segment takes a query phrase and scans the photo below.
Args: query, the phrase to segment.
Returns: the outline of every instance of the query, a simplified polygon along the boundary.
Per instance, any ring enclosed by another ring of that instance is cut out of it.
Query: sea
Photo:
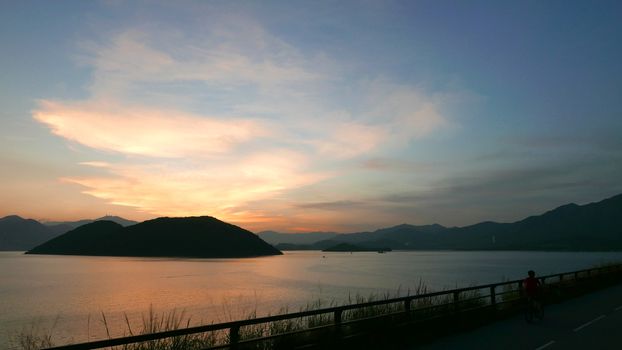
[[[382,254],[374,252],[354,252],[289,251],[279,256],[237,259],[191,259],[26,255],[22,252],[0,252],[0,349],[18,349],[20,334],[52,334],[54,345],[90,341],[125,335],[139,330],[144,318],[174,316],[192,325],[230,321],[255,315],[261,316],[355,302],[362,298],[406,295],[422,288],[432,291],[524,278],[528,270],[533,269],[539,275],[567,272],[622,261],[622,252],[446,251],[393,251]]]

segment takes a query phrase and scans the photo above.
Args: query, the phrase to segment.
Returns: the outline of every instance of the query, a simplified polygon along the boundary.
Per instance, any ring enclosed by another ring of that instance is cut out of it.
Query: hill
[[[0,218],[0,251],[22,251],[30,249],[35,246],[55,237],[67,231],[72,228],[62,225],[46,226],[35,220],[29,219],[25,219],[15,215]]]
[[[389,248],[380,246],[376,246],[358,245],[347,243],[338,243],[337,245],[326,248],[321,251],[328,252],[376,252],[383,253],[392,250]]]
[[[579,251],[597,251],[622,250],[622,194],[597,202],[584,205],[570,204],[564,205],[540,215],[532,216],[513,223],[499,223],[488,221],[469,226],[448,228],[436,224],[432,225],[417,226],[404,224],[371,232],[365,232],[337,235],[327,240],[318,241],[303,245],[285,241],[280,244],[281,249],[323,249],[341,243],[345,243],[369,246],[384,246],[394,249],[423,250],[528,250]]]
[[[11,215],[0,219],[0,251],[24,251],[30,249],[64,233],[83,225],[97,221],[106,220],[115,222],[125,226],[136,224],[137,222],[114,216],[106,216],[96,219],[91,219],[63,222],[46,222],[42,223],[32,219],[25,219],[15,215]]]
[[[53,221],[41,222],[47,226],[53,226],[64,225],[70,228],[64,232],[66,232],[77,227],[84,225],[97,221],[111,221],[119,224],[123,226],[128,226],[133,225],[138,223],[138,222],[130,220],[117,216],[111,216],[107,215],[96,219],[86,219],[74,221]]]
[[[339,234],[332,232],[319,232],[297,233],[281,233],[273,231],[263,231],[256,234],[261,238],[267,242],[273,245],[277,245],[281,243],[296,244],[312,244],[319,241],[323,240],[327,240],[333,238]]]
[[[278,255],[283,253],[262,240],[256,235],[237,226],[229,224],[208,216],[200,217],[172,218],[160,218],[146,221],[142,223],[126,227],[110,221],[97,221],[77,228],[36,247],[27,254],[91,255],[98,256],[176,257],[217,258],[229,258]]]

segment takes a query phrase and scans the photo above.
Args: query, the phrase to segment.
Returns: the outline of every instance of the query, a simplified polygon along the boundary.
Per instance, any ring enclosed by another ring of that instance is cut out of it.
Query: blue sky
[[[352,231],[373,229],[400,223],[464,225],[484,220],[512,221],[570,202],[585,203],[622,193],[622,98],[621,3],[613,1],[324,1],[208,2],[102,1],[24,2],[4,3],[0,12],[0,95],[1,189],[0,215],[17,214],[38,219],[63,220],[114,214],[139,220],[160,216],[211,215],[253,230],[313,231],[318,230]]]

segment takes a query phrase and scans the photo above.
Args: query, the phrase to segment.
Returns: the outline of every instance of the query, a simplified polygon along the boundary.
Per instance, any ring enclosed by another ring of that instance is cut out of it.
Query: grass
[[[208,332],[161,339],[150,341],[130,344],[119,347],[119,349],[128,350],[148,350],[171,349],[201,349],[216,345],[218,338],[217,334]],[[191,318],[186,316],[184,311],[179,312],[176,310],[158,315],[154,312],[153,307],[151,307],[146,315],[142,314],[142,323],[141,328],[137,331],[132,329],[127,315],[124,315],[127,329],[129,335],[149,334],[191,327]],[[105,321],[105,316],[103,313],[102,317]],[[108,326],[105,322],[106,329],[108,330]]]
[[[252,325],[240,327],[239,336],[240,341],[307,330],[334,324],[334,313],[321,314]],[[130,344],[112,348],[116,350],[151,350],[202,349],[231,342],[228,330],[201,333]],[[191,318],[186,315],[184,311],[174,311],[158,314],[150,307],[147,313],[142,315],[140,327],[132,326],[128,316],[124,315],[126,336],[155,333],[191,327]],[[386,300],[402,296],[414,296],[428,293],[430,289],[421,281],[415,290],[408,290],[403,294],[399,289],[394,293],[372,294],[368,296],[357,295],[349,295],[346,302],[340,304],[334,300],[327,302],[319,299],[302,307],[297,311],[310,311],[324,308]],[[342,322],[346,322],[405,312],[404,302],[398,302],[345,310],[342,315]],[[52,342],[52,335],[53,327],[49,329],[43,329],[39,327],[32,327],[23,331],[18,337],[18,348],[25,350],[34,350],[57,345]],[[414,299],[411,305],[411,310],[422,310],[432,307],[442,308],[444,303],[454,301],[441,297]],[[281,339],[276,339],[257,344],[256,349],[267,349],[274,348]],[[108,338],[112,338],[108,321],[106,315],[101,313],[101,321]],[[479,295],[478,293],[463,293],[460,298],[461,302]],[[246,319],[253,319],[257,318],[256,310],[247,314]],[[281,309],[275,314],[287,314],[290,310],[286,307]],[[440,309],[434,310],[430,309],[428,313],[438,313]],[[90,329],[90,317],[86,324]]]
[[[417,298],[413,298],[410,303],[410,313],[405,314],[406,306],[404,301],[381,304],[344,310],[341,316],[342,322],[376,318],[394,315],[407,316],[412,320],[422,320],[454,313],[459,310],[474,309],[491,304],[488,288],[463,291],[456,295],[452,293]],[[303,331],[334,324],[334,313],[324,313],[315,315],[245,326],[239,328],[238,337],[240,341],[298,332],[297,337],[304,337]],[[161,339],[115,347],[114,350],[151,350],[202,349],[217,345],[228,344],[231,340],[228,328],[223,330]],[[191,318],[184,313],[174,310],[170,312],[157,314],[151,306],[147,313],[142,315],[140,327],[132,326],[126,314],[125,319],[126,335],[148,334],[191,327]],[[326,302],[319,299],[302,307],[297,311],[309,311],[337,306],[382,301],[405,296],[419,296],[432,292],[421,280],[415,289],[402,292],[398,289],[395,293],[372,294],[368,296],[350,295],[345,303],[339,304],[334,300]],[[53,326],[48,329],[32,326],[19,334],[16,338],[17,347],[24,350],[33,350],[54,346],[52,339]],[[503,285],[501,292],[497,287],[497,308],[511,307],[513,301],[519,300],[520,296],[517,283]],[[289,341],[284,337],[272,339],[254,344],[253,349],[263,349],[284,348],[282,342]],[[111,338],[106,315],[102,313],[101,320],[109,339]],[[248,313],[246,319],[257,319],[257,314],[256,309]],[[288,308],[282,308],[276,314],[288,314]],[[385,326],[387,322],[391,322],[389,318],[378,321]],[[562,287],[562,283],[555,281],[550,284]],[[592,275],[607,274],[606,270]],[[229,321],[233,320],[232,313],[229,313]],[[349,327],[357,327],[356,324],[349,323]],[[86,325],[90,328],[90,317]]]
[[[312,329],[333,324],[334,318],[332,313],[325,313],[316,315],[240,327],[239,336],[240,341]],[[228,329],[217,332],[208,332],[190,335],[174,337],[114,347],[115,350],[152,350],[175,349],[202,349],[221,344],[226,344],[230,342]],[[151,306],[147,313],[142,315],[141,324],[137,327],[132,325],[127,315],[124,315],[125,329],[125,336],[154,333],[191,327],[191,319],[182,311],[175,310],[164,313],[156,313]],[[53,328],[45,329],[38,327],[32,327],[22,331],[18,337],[18,349],[32,350],[59,345],[53,343],[52,337]],[[366,297],[359,294],[348,296],[347,301],[341,304],[333,300],[327,302],[320,299],[309,303],[297,310],[301,312],[331,307],[391,299],[405,294],[398,289],[395,293],[373,294]],[[397,312],[405,311],[403,303],[394,303],[349,310],[344,312],[342,318],[344,322]],[[108,339],[112,339],[111,328],[105,313],[101,313],[100,320]],[[406,295],[417,295],[426,293],[428,289],[421,281],[419,285],[413,292],[407,290]],[[268,349],[273,347],[276,341],[271,341],[257,347]],[[253,319],[257,318],[256,310],[247,314],[246,319]],[[285,314],[290,311],[287,307],[283,307],[275,314]],[[225,312],[229,321],[233,320],[232,312]],[[90,316],[86,323],[90,334]]]
[[[321,314],[240,327],[238,335],[241,341],[303,331],[334,324],[334,313]],[[174,337],[114,347],[114,350],[202,349],[231,342],[230,335],[227,328],[226,330]],[[142,315],[140,327],[132,326],[126,314],[124,318],[127,335],[148,334],[191,327],[191,319],[183,311],[179,312],[175,310],[158,315],[151,306],[147,313]],[[421,280],[415,289],[403,292],[399,289],[393,293],[372,294],[368,296],[350,295],[344,303],[338,303],[334,300],[327,302],[319,299],[302,307],[297,311],[308,311],[345,305],[359,304],[378,301],[384,301],[398,297],[423,295],[431,291]],[[453,294],[413,299],[409,308],[420,318],[427,318],[441,314],[455,312]],[[345,310],[342,314],[342,322],[347,322],[395,314],[404,315],[405,303],[402,301]],[[51,334],[52,328],[48,332],[38,333],[38,329],[31,328],[20,335],[19,349],[32,350],[53,346]],[[479,289],[460,293],[457,300],[461,308],[470,308],[484,305]],[[258,343],[253,349],[271,349],[277,347],[283,339],[278,338]],[[108,338],[112,338],[106,314],[101,313],[101,321]],[[256,310],[248,314],[246,319],[257,319]],[[285,314],[289,312],[289,308],[282,308],[275,314]]]
[[[50,328],[43,328],[41,322],[34,322],[27,328],[17,334],[13,341],[20,349],[27,350],[37,350],[54,346],[52,339],[52,334],[59,318],[57,317]]]

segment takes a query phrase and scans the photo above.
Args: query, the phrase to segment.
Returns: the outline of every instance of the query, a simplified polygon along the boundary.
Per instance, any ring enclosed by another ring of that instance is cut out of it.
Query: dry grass
[[[311,329],[333,324],[335,316],[331,313],[316,315],[240,327],[238,340],[242,341]],[[113,350],[151,350],[202,349],[221,344],[226,344],[231,341],[228,330],[215,331],[130,344],[113,348]],[[125,328],[124,335],[129,336],[154,333],[191,327],[191,317],[187,316],[184,311],[180,312],[176,310],[164,313],[156,313],[151,306],[147,313],[143,314],[140,326],[132,326],[128,316],[124,314]],[[421,295],[429,292],[429,288],[421,280],[415,289],[403,292],[399,289],[394,293],[372,294],[366,297],[359,294],[348,296],[346,302],[340,304],[334,300],[328,301],[317,300],[302,307],[297,311],[309,311],[343,305],[357,304],[391,299],[396,297]],[[404,312],[405,308],[404,302],[397,302],[347,310],[342,313],[342,321],[344,322]],[[32,327],[23,331],[18,337],[18,348],[25,350],[33,350],[53,346],[52,338],[53,328],[47,329]],[[411,311],[428,309],[426,314],[452,310],[446,303],[453,303],[452,295],[445,296],[415,299],[411,304]],[[110,325],[106,316],[103,312],[100,317],[107,338],[111,339]],[[272,348],[278,340],[271,340],[259,344],[256,348],[267,349]],[[472,293],[463,293],[460,297],[461,301],[479,296],[476,290]],[[247,314],[246,319],[256,319],[256,309]],[[290,310],[285,307],[280,309],[276,314],[287,314]],[[229,316],[229,321],[233,320],[232,312],[224,313]],[[90,334],[90,316],[86,323]]]
[[[458,309],[463,310],[489,305],[490,299],[487,289],[476,289],[462,292],[456,296],[452,293],[412,299],[410,304],[411,316],[415,319],[424,319],[454,312]],[[242,341],[307,330],[333,324],[335,322],[333,312],[247,326],[239,328],[238,340]],[[227,344],[231,341],[228,329],[224,330],[181,336],[125,345],[113,348],[115,350],[153,350],[202,349],[217,345]],[[150,307],[149,311],[142,315],[142,322],[139,327],[133,326],[125,314],[125,335],[148,334],[191,327],[191,318],[184,313],[174,310],[170,312],[159,314]],[[309,311],[338,306],[389,300],[397,297],[410,296],[414,297],[432,292],[421,280],[415,289],[402,292],[399,288],[395,293],[372,294],[366,297],[359,294],[350,295],[345,303],[338,303],[334,300],[327,302],[319,299],[302,307],[297,311]],[[346,310],[341,315],[343,322],[372,318],[380,316],[403,313],[406,309],[406,303],[402,301]],[[24,350],[33,350],[53,346],[52,335],[55,324],[47,329],[35,325],[23,330],[16,338],[17,347]],[[519,299],[518,285],[514,283],[502,286],[502,291],[497,288],[497,303],[502,305]],[[257,344],[256,349],[273,349],[281,340],[274,339]],[[109,339],[111,338],[106,315],[102,313],[101,320]],[[247,313],[246,319],[254,319],[258,317],[255,310]],[[288,308],[282,308],[276,314],[288,314]],[[233,320],[233,313],[229,309],[229,321]],[[90,328],[90,317],[86,325]],[[609,271],[602,271],[603,275]]]
[[[19,349],[28,350],[36,350],[55,346],[51,338],[59,318],[57,317],[49,328],[43,327],[42,322],[33,322],[29,327],[24,329],[19,333],[15,337],[12,341]]]

